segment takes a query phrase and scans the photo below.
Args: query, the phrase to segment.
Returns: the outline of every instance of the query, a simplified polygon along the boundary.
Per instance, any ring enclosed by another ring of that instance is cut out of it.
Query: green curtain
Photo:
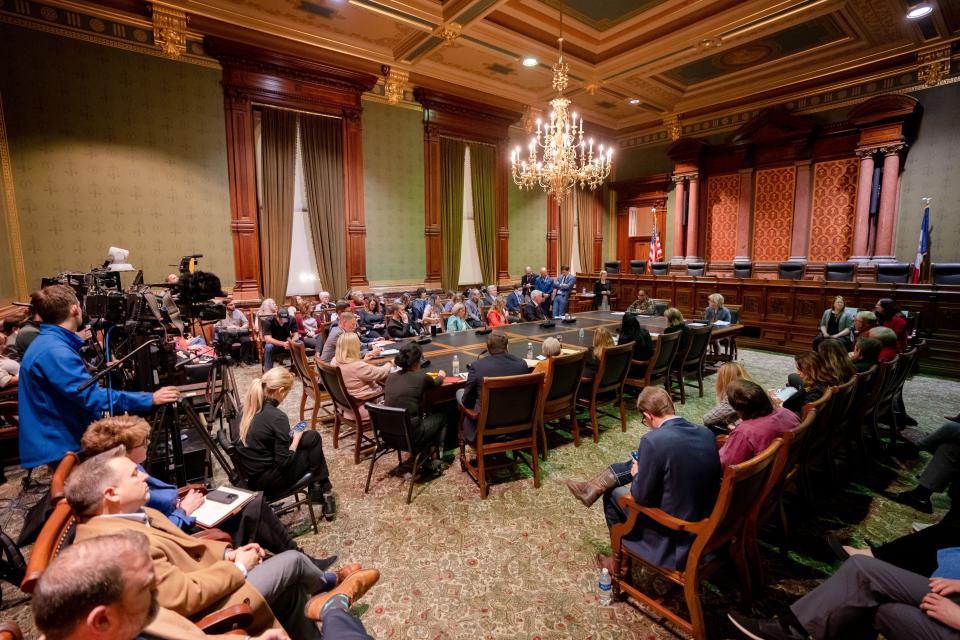
[[[300,121],[301,144],[308,211],[319,279],[323,287],[338,296],[344,295],[347,290],[346,257],[346,241],[342,119],[302,114]]]
[[[474,224],[480,267],[484,285],[496,283],[497,271],[496,256],[497,240],[495,201],[496,158],[494,146],[474,143],[470,145],[472,197],[474,210]]]
[[[595,220],[596,210],[599,206],[598,199],[599,194],[595,191],[588,188],[575,188],[572,193],[576,196],[578,228],[579,236],[575,241],[578,245],[581,272],[592,274],[599,267],[593,263],[594,256]]]
[[[441,244],[442,248],[441,265],[441,287],[446,290],[457,290],[459,283],[459,277],[462,237],[464,186],[464,158],[466,145],[463,141],[441,137],[440,142],[440,168]]]
[[[259,232],[263,295],[276,300],[281,305],[285,299],[289,271],[292,234],[295,180],[297,113],[289,111],[266,108],[261,111],[262,207],[259,219]]]

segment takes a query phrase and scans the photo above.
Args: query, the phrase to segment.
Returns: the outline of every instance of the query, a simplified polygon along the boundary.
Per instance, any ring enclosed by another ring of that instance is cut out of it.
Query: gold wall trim
[[[18,212],[15,195],[11,158],[8,143],[2,94],[0,94],[0,178],[3,184],[6,208],[6,222],[8,230],[9,244],[9,249],[14,269],[14,281],[16,297],[21,300],[25,300],[28,294]]]
[[[14,16],[0,12],[0,23],[6,23],[34,30],[132,52],[139,53],[170,60],[160,49],[151,46],[137,45],[118,39],[102,36],[93,35],[85,32],[39,22]],[[186,54],[176,59],[178,61],[212,69],[220,70],[221,66],[217,61]],[[139,28],[139,24],[131,22],[131,26]]]

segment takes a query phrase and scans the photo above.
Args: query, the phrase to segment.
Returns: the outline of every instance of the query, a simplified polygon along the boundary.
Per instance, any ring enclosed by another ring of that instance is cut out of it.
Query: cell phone
[[[638,452],[634,450],[635,451],[631,451],[631,456],[634,461],[637,461],[638,459]]]
[[[220,490],[216,490],[206,494],[206,499],[223,504],[230,504],[238,498],[237,494],[230,493]]]
[[[308,424],[306,421],[302,421],[295,424],[290,431],[297,432],[303,431],[307,428]]]

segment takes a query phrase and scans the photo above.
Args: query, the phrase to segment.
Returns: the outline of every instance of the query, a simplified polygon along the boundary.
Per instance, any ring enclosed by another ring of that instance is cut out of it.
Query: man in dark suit
[[[710,430],[675,415],[673,402],[668,392],[661,387],[646,387],[640,395],[636,404],[645,424],[652,429],[641,438],[638,449],[638,458],[627,467],[627,463],[618,463],[605,470],[600,479],[606,478],[603,499],[606,522],[609,528],[626,521],[627,516],[617,503],[618,499],[629,492],[636,502],[644,506],[658,508],[675,517],[694,522],[706,518],[714,507],[720,484],[722,471],[715,438]],[[632,532],[625,538],[642,558],[657,566],[672,569],[683,569],[692,541],[691,534],[672,532],[641,516]]]
[[[541,321],[545,319],[544,313],[542,307],[542,302],[544,298],[544,294],[538,290],[534,290],[531,295],[531,300],[522,307],[522,317],[524,322],[537,321]]]
[[[525,303],[525,301],[522,288],[518,286],[507,298],[506,303],[506,309],[511,320],[511,321],[516,322],[521,320],[521,310]]]
[[[488,335],[486,345],[487,355],[473,362],[470,368],[465,388],[457,394],[459,402],[464,406],[479,412],[481,408],[480,403],[481,388],[484,378],[529,374],[529,368],[523,359],[507,352],[508,338],[502,334],[492,333]],[[463,422],[463,431],[464,439],[468,442],[472,442],[476,436],[476,425],[471,418],[465,416]]]
[[[520,286],[521,286],[523,296],[528,299],[535,288],[536,274],[533,273],[531,266],[526,266],[524,275],[521,278]]]

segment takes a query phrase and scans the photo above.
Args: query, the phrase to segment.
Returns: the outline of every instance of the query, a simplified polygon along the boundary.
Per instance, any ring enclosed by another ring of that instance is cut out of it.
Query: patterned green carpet
[[[354,466],[351,449],[333,449],[330,436],[325,433],[325,445],[340,511],[334,522],[321,524],[320,534],[305,533],[298,540],[312,555],[339,554],[341,562],[353,561],[381,570],[381,580],[354,609],[374,637],[396,639],[675,638],[673,631],[632,603],[618,602],[608,607],[597,606],[595,553],[610,549],[600,503],[587,510],[569,495],[563,480],[591,476],[611,462],[624,459],[645,431],[633,407],[628,410],[628,430],[622,434],[617,419],[603,417],[599,445],[586,438],[578,449],[553,437],[548,461],[541,465],[543,485],[535,490],[529,470],[523,464],[492,487],[488,500],[480,500],[478,487],[455,463],[437,478],[416,485],[414,503],[406,505],[403,478],[395,473],[396,458],[388,456],[378,463],[369,495],[362,492],[369,463]],[[885,541],[908,532],[913,521],[934,522],[940,515],[926,516],[875,495],[885,487],[910,487],[925,458],[902,468],[891,464],[878,466],[820,499],[813,513],[792,513],[791,552],[785,560],[769,545],[761,550],[768,583],[753,603],[755,613],[774,614],[829,575],[836,567],[823,539],[829,532],[858,541]],[[960,409],[960,383],[924,376],[908,381],[905,396],[907,409],[922,425],[906,433],[912,437],[934,429]],[[738,584],[732,566],[704,586],[703,597],[711,638],[736,637],[724,617],[730,608],[740,608]],[[791,357],[742,348],[740,357],[754,378],[766,388],[779,386],[794,369]],[[701,399],[694,388],[677,413],[695,422],[714,402],[712,376]],[[27,623],[30,614],[19,591],[4,584],[4,617]],[[298,390],[283,405],[293,420],[297,418]],[[256,372],[255,368],[238,369],[238,381],[243,389]],[[1,523],[9,531],[18,527],[12,506]],[[12,498],[18,488],[14,474],[0,495]],[[290,523],[296,530],[307,531],[306,518],[294,514]],[[939,514],[949,503],[943,495],[933,498]]]

